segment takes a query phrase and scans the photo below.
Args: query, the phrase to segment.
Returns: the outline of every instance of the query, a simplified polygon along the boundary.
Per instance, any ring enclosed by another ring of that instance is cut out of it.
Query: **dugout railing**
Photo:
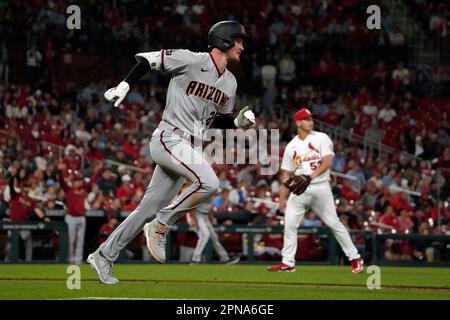
[[[27,262],[36,262],[36,260],[28,261],[21,260],[19,255],[20,247],[20,232],[25,231],[31,231],[32,235],[36,236],[36,233],[53,234],[58,237],[58,245],[57,254],[54,256],[55,258],[48,261],[49,262],[66,263],[67,259],[68,242],[67,239],[67,224],[63,222],[39,222],[35,221],[25,222],[12,222],[0,221],[0,231],[6,232],[8,234],[10,251],[8,260],[0,260],[0,262],[20,263]]]
[[[373,231],[353,230],[351,235],[358,249],[364,257],[367,263],[383,265],[405,265],[450,266],[450,235],[395,234],[381,233]],[[12,222],[0,221],[0,233],[8,235],[8,241],[10,248],[10,260],[6,262],[18,263],[27,262],[20,258],[21,243],[20,236],[20,231],[31,231],[34,239],[44,238],[48,240],[51,236],[58,238],[57,245],[52,249],[56,251],[52,259],[36,259],[32,261],[65,263],[67,259],[68,242],[67,237],[67,225],[62,221],[57,221],[58,217],[62,218],[65,210],[48,210],[47,215],[54,218],[52,222],[31,221],[27,222]],[[242,235],[242,241],[239,254],[242,258],[242,263],[270,262],[259,260],[255,252],[259,244],[258,236],[265,234],[283,234],[283,225],[252,225],[240,224],[228,225],[218,224],[213,227],[218,234],[227,233],[238,233]],[[335,238],[328,227],[299,227],[298,232],[299,236],[306,235],[314,235],[325,249],[325,259],[319,261],[315,260],[299,262],[303,264],[323,264],[336,265],[346,263],[346,260]],[[389,260],[386,256],[386,251],[387,244],[391,245],[393,243],[400,247],[419,245],[424,248],[424,252],[432,250],[434,254],[434,262],[428,262],[424,259],[398,260]],[[168,237],[167,248],[167,261],[178,262],[178,248],[176,238],[177,232],[194,232],[193,228],[187,224],[177,224],[172,228]],[[104,212],[99,210],[89,210],[87,214],[88,219],[104,220]],[[206,262],[215,262],[214,256],[211,244],[207,244],[205,251]],[[85,247],[85,255],[98,245],[95,243],[87,243]],[[133,263],[144,262],[141,260],[131,260],[122,255],[121,262],[128,262]],[[125,218],[130,212],[123,212],[118,216]],[[234,214],[232,215],[244,219],[245,215]],[[91,236],[86,233],[86,241]],[[0,262],[5,262],[2,258]]]
[[[380,233],[375,231],[355,230],[351,230],[350,234],[359,251],[367,263],[381,265],[436,266],[450,266],[450,235],[396,234]],[[244,254],[244,258],[243,262],[250,263],[255,263],[259,262],[266,263],[269,261],[259,261],[256,259],[255,250],[258,244],[255,240],[257,235],[266,233],[277,234],[283,234],[283,226],[279,225],[274,226],[266,225],[215,225],[214,228],[217,233],[240,233],[245,235],[242,245],[242,251]],[[334,236],[328,227],[320,227],[302,227],[298,228],[298,235],[315,235],[323,244],[326,249],[326,259],[321,261],[316,261],[300,260],[300,264],[323,264],[336,265],[348,263]],[[422,259],[412,259],[404,260],[400,259],[396,260],[390,260],[385,256],[386,241],[404,246],[408,245],[411,251],[414,246],[414,242],[418,242],[426,249],[433,250],[435,261],[431,262],[427,262],[425,257]],[[193,231],[193,228],[186,224],[175,225],[168,239],[168,243],[166,255],[171,261],[172,253],[171,238],[178,232],[186,232]],[[213,253],[212,245],[209,242],[205,250],[206,262],[213,262]]]

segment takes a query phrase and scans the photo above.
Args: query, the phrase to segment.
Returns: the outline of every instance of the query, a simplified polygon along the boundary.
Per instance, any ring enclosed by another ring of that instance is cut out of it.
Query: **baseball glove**
[[[311,181],[312,180],[310,176],[305,174],[301,175],[296,175],[292,174],[284,183],[285,186],[293,193],[297,195],[300,195],[305,192]]]

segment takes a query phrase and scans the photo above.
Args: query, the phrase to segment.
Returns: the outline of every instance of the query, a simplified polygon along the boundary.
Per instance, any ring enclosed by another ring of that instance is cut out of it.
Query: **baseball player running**
[[[363,271],[363,262],[345,227],[340,221],[337,215],[333,196],[329,182],[331,165],[334,154],[332,140],[324,133],[314,131],[312,115],[308,109],[302,108],[295,114],[294,118],[298,132],[297,136],[290,141],[286,147],[281,164],[283,185],[280,190],[280,211],[285,213],[284,242],[282,252],[282,263],[268,268],[268,271],[280,271],[295,272],[295,256],[297,248],[297,229],[307,209],[311,208],[318,213],[322,220],[332,231],[347,257],[351,262],[353,274]]]
[[[232,73],[226,68],[228,62],[239,62],[247,36],[242,25],[233,21],[223,21],[214,25],[208,32],[208,46],[210,52],[196,53],[186,50],[164,50],[136,54],[138,62],[119,85],[106,91],[105,98],[110,101],[115,101],[114,106],[119,106],[132,85],[151,69],[172,74],[168,89],[165,108],[162,119],[152,136],[150,147],[152,158],[157,164],[150,183],[139,205],[95,252],[89,255],[87,261],[97,272],[101,281],[106,284],[115,284],[119,281],[113,276],[112,264],[117,258],[120,252],[143,228],[149,252],[157,261],[164,263],[166,259],[165,255],[166,235],[179,218],[213,196],[217,191],[219,184],[218,178],[209,163],[202,158],[201,152],[195,149],[191,143],[194,138],[201,138],[203,130],[211,126],[222,129],[231,128],[248,128],[255,124],[255,116],[248,106],[242,109],[235,119],[231,114],[234,106],[237,83]],[[171,202],[187,179],[193,183]]]
[[[192,263],[202,263],[202,258],[203,252],[210,238],[213,246],[213,247],[219,256],[221,262],[228,264],[234,264],[239,262],[240,258],[231,259],[223,246],[220,244],[218,236],[214,229],[209,216],[213,204],[211,200],[208,200],[197,207],[194,214],[196,223],[196,231],[198,238],[197,242],[192,259]]]

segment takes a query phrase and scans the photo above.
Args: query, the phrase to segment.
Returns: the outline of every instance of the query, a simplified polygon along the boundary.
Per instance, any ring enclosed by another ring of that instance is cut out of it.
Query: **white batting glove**
[[[122,101],[123,101],[127,94],[130,88],[128,83],[124,81],[121,81],[118,86],[113,88],[108,89],[104,94],[105,99],[106,99],[111,102],[115,101],[114,106],[114,107],[118,107]]]
[[[238,115],[234,120],[234,124],[235,124],[237,128],[243,128],[245,129],[250,127],[254,125],[255,123],[255,116],[252,110],[251,111],[249,106],[247,106],[241,110]]]

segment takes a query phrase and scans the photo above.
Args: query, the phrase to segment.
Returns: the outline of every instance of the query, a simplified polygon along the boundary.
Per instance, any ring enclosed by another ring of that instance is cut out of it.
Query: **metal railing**
[[[19,252],[20,244],[19,240],[21,231],[57,231],[59,236],[59,241],[58,254],[53,262],[65,263],[67,258],[67,227],[66,223],[60,222],[6,222],[0,221],[0,231],[6,231],[11,235],[9,240],[11,245],[10,250],[10,262],[15,263],[23,262],[19,258]]]
[[[380,156],[387,155],[391,155],[400,151],[394,148],[382,143],[378,141],[371,140],[367,138],[348,130],[343,129],[329,124],[315,118],[314,123],[317,129],[328,134],[332,140],[345,139],[354,143],[358,144],[362,147],[363,155],[367,154],[369,150],[377,150]],[[404,151],[399,152],[403,155],[410,159],[420,160],[421,159],[415,156]]]
[[[404,151],[398,150],[379,141],[375,141],[367,138],[361,135],[357,134],[352,131],[346,130],[336,126],[330,124],[315,118],[314,121],[315,129],[323,132],[328,134],[332,140],[345,139],[354,143],[360,145],[364,156],[370,150],[376,150],[380,156],[387,155],[391,155],[395,153],[399,153],[412,160],[413,159],[420,161],[422,159]],[[287,110],[286,108],[280,108],[279,113],[280,113],[280,117],[284,122],[291,123],[295,112],[291,110]]]
[[[361,254],[366,258],[366,262],[375,264],[386,265],[394,263],[386,259],[384,251],[385,246],[384,241],[391,239],[402,241],[420,240],[431,244],[430,246],[440,247],[444,252],[436,255],[438,259],[428,265],[442,265],[446,266],[450,265],[450,235],[432,235],[410,234],[379,234],[373,231],[357,230],[352,230],[350,233],[352,237],[363,237],[365,241],[364,247],[359,246],[362,251]],[[269,225],[214,225],[214,231],[221,233],[237,233],[242,234],[242,252],[246,258],[246,263],[253,263],[257,262],[255,252],[257,235],[266,233],[273,234],[282,234],[284,227],[280,225],[273,226]],[[298,235],[316,235],[321,239],[325,239],[326,255],[326,260],[322,261],[309,261],[310,263],[319,264],[317,263],[334,265],[339,264],[340,255],[337,241],[329,228],[321,226],[322,227],[302,227],[298,228]],[[166,256],[170,259],[173,255],[170,249],[171,238],[177,232],[186,232],[193,231],[192,227],[186,224],[179,224],[174,226],[169,235]],[[205,257],[207,262],[212,260],[212,247],[209,243],[206,249]],[[417,265],[418,261],[403,261],[403,265]]]
[[[380,234],[374,231],[354,230],[350,231],[352,237],[364,238],[364,245],[360,241],[356,244],[367,262],[383,265],[396,263],[388,260],[385,254],[385,241],[409,242],[416,241],[426,244],[435,251],[435,259],[427,265],[441,265],[446,266],[450,265],[450,235],[395,234]],[[20,231],[57,231],[59,236],[59,248],[54,260],[49,262],[65,263],[67,258],[67,225],[62,222],[52,222],[48,223],[40,222],[0,222],[0,231],[8,231],[11,245],[11,260],[6,262],[18,263],[25,262],[20,257],[20,235]],[[283,225],[214,225],[214,230],[219,233],[238,233],[242,235],[242,240],[239,254],[244,256],[246,263],[253,263],[257,262],[258,239],[264,234],[283,234],[284,229]],[[298,235],[314,235],[323,242],[325,253],[324,259],[314,260],[308,260],[308,263],[338,265],[342,257],[336,240],[329,228],[322,226],[318,227],[298,227]],[[168,236],[166,255],[169,261],[176,261],[171,241],[177,232],[190,232],[195,230],[187,224],[177,224],[171,230]],[[209,243],[205,252],[206,262],[213,262],[212,247]],[[419,261],[403,261],[402,265],[418,265]],[[122,260],[122,262],[136,262],[136,260]]]

